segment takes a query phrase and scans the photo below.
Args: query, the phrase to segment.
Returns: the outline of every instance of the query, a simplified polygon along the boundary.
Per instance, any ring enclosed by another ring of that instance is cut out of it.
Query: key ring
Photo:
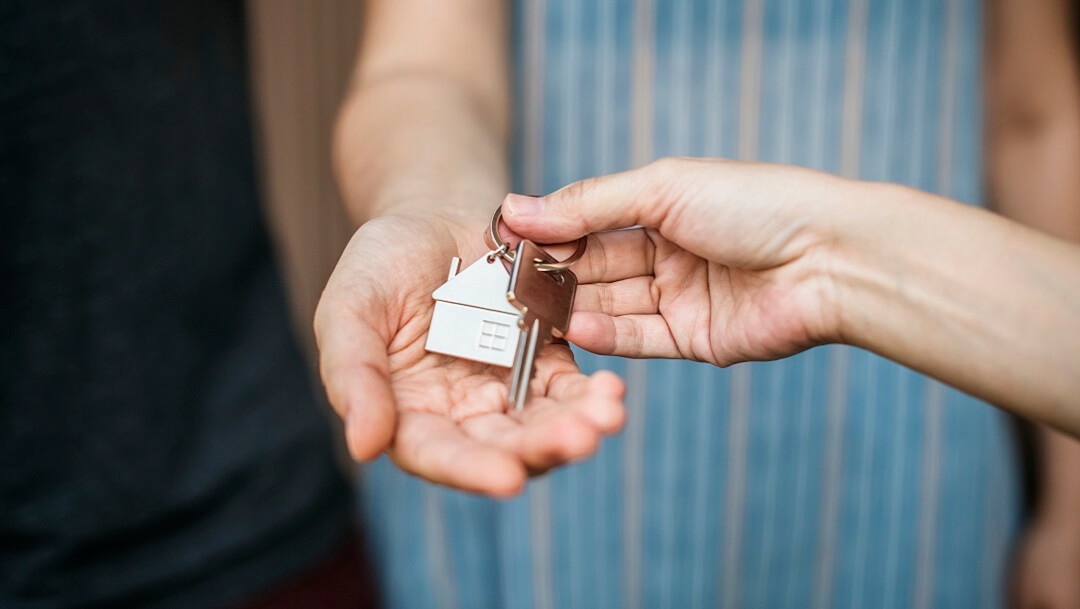
[[[496,209],[492,217],[489,227],[490,236],[496,248],[488,255],[501,257],[509,262],[514,262],[515,252],[499,237],[498,226],[501,216],[501,203]],[[586,249],[587,243],[587,236],[583,236],[578,240],[576,249],[569,257],[564,260],[551,263],[534,263],[536,269],[545,272],[558,272],[568,269],[571,265],[582,257]]]

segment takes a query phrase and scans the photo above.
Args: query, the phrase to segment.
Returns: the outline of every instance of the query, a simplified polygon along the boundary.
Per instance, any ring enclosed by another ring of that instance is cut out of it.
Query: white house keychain
[[[523,240],[513,252],[500,238],[498,228],[501,206],[493,214],[489,229],[491,238],[496,248],[460,272],[461,259],[452,258],[447,281],[432,294],[436,302],[426,344],[428,351],[513,369],[509,399],[516,409],[522,408],[528,396],[528,385],[533,375],[535,355],[555,337],[563,337],[568,327],[578,280],[568,267],[583,256],[587,243],[587,237],[580,238],[573,254],[563,261],[557,261],[529,240]],[[513,263],[511,269],[507,270],[503,260]]]

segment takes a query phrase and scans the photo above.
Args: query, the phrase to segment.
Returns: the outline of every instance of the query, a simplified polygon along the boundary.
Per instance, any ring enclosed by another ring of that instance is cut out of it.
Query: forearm
[[[508,188],[504,136],[481,115],[469,93],[453,82],[427,76],[402,75],[383,82],[364,86],[344,108],[335,133],[336,173],[351,217],[358,223],[389,212],[437,210],[453,214],[468,214],[482,207],[488,214]]]
[[[1076,484],[1078,473],[1076,464],[1080,462],[1080,443],[1076,439],[1050,429],[1042,428],[1040,433],[1039,456],[1042,482],[1036,502],[1034,515],[1044,521],[1059,524],[1072,524],[1080,534],[1080,484]]]
[[[509,108],[505,61],[505,8],[499,3],[477,0],[461,3],[444,3],[416,0],[371,3],[351,92],[341,110],[334,134],[335,171],[350,214],[358,224],[378,215],[408,211],[470,217],[489,212],[507,189],[506,143],[508,138]]]
[[[906,188],[876,184],[852,184],[835,207],[831,241],[836,252],[830,271],[837,287],[835,297],[840,314],[839,340],[869,349],[1024,416],[1080,435],[1080,256],[1080,248],[1026,228],[989,213]]]
[[[987,54],[987,134],[988,183],[994,209],[1012,219],[1057,237],[1075,241],[1080,240],[1080,113],[1080,72],[1074,54],[1067,0],[996,0],[990,3]]]
[[[1057,237],[1080,243],[1080,110],[1080,73],[1077,66],[1067,0],[996,0],[990,3],[987,52],[988,150],[989,185],[994,208],[1007,217]],[[1042,479],[1036,509],[1039,517],[1056,523],[1080,522],[1080,477],[1075,466],[1080,462],[1080,443],[1060,433],[1040,427],[1039,465]]]

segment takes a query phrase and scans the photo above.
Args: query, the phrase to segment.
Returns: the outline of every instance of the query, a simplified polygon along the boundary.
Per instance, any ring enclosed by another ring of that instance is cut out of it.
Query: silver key
[[[497,248],[459,273],[461,259],[454,257],[451,263],[447,281],[432,294],[435,304],[425,347],[427,351],[494,365],[513,368],[509,400],[518,409],[522,408],[528,396],[528,386],[533,375],[536,354],[555,337],[563,337],[567,329],[578,278],[567,268],[584,254],[587,238],[580,238],[575,252],[564,261],[557,261],[530,241],[521,241],[513,257],[497,232],[501,206],[493,215],[488,229]],[[514,262],[509,272],[504,264],[504,260]]]
[[[553,337],[562,338],[567,331],[577,285],[577,277],[570,270],[552,271],[539,270],[536,265],[551,264],[557,261],[529,240],[523,240],[517,247],[507,292],[507,299],[520,313],[520,337],[517,342],[510,387],[509,400],[517,410],[523,408],[528,396],[529,384],[535,372],[535,358],[542,348],[553,341]]]

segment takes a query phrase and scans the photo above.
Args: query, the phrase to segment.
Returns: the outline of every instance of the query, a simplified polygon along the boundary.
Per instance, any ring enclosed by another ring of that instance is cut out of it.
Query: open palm
[[[508,411],[508,369],[426,352],[424,347],[434,305],[431,294],[445,279],[453,255],[468,263],[485,255],[482,224],[432,216],[389,216],[370,221],[358,230],[343,253],[318,305],[315,327],[320,353],[320,369],[331,403],[345,421],[348,444],[355,458],[371,459],[385,450],[402,469],[429,480],[463,489],[497,495],[510,495],[522,489],[526,476],[593,453],[602,434],[615,432],[622,424],[622,384],[613,374],[602,372],[589,377],[580,372],[567,345],[546,346],[537,359],[531,399],[522,411]]]

